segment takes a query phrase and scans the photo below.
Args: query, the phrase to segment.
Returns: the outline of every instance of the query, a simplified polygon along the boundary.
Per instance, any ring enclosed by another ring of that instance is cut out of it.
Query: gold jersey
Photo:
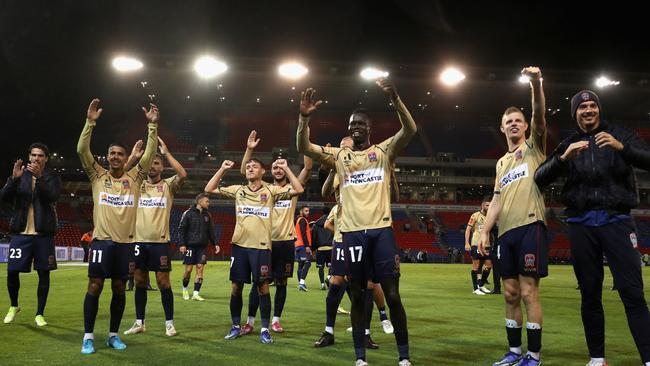
[[[340,215],[341,217],[340,205],[336,204],[338,205],[333,206],[326,220],[333,224],[335,229],[334,234],[334,242],[338,243],[342,243],[343,239],[342,234],[340,230]]]
[[[372,145],[367,149],[360,151],[354,151],[347,147],[343,148],[323,147],[323,159],[336,167],[337,176],[339,181],[339,189],[341,210],[345,212],[341,219],[340,232],[348,232],[388,227],[392,226],[392,221],[390,201],[390,180],[392,165],[389,158],[393,144],[394,136],[378,144]]]
[[[276,201],[272,211],[272,241],[289,241],[295,239],[295,230],[294,221],[295,211],[298,200],[298,195],[290,198]],[[289,183],[285,186],[275,186],[279,188],[291,187]]]
[[[235,200],[236,225],[231,242],[236,245],[247,248],[267,250],[271,250],[272,224],[272,211],[276,202],[291,199],[290,193],[291,185],[281,187],[263,183],[260,188],[255,191],[251,190],[247,185],[235,185],[219,188],[214,193],[223,197]]]
[[[140,195],[137,207],[136,232],[136,241],[146,243],[168,243],[170,240],[170,219],[174,195],[180,188],[178,176],[176,175],[166,179],[162,179],[155,184],[151,184],[147,181],[143,182],[140,188]]]
[[[472,231],[471,230],[470,246],[478,246],[479,241],[480,237],[480,233],[483,228],[486,219],[486,215],[484,215],[481,211],[477,211],[471,215],[468,224]]]
[[[111,240],[118,243],[131,243],[135,241],[137,203],[140,196],[140,189],[142,182],[146,180],[157,146],[157,123],[148,123],[148,138],[145,151],[139,163],[120,177],[112,177],[108,171],[95,161],[90,151],[90,139],[96,122],[87,120],[80,137],[77,149],[83,167],[91,183],[94,204],[93,211],[93,220],[94,224],[93,239],[104,240]]]
[[[534,180],[534,174],[537,169],[545,160],[545,135],[539,136],[534,134],[512,152],[508,152],[498,160],[496,167],[495,194],[500,194],[501,210],[498,218],[499,224],[499,237],[512,229],[539,221],[545,222],[545,208],[543,196]]]

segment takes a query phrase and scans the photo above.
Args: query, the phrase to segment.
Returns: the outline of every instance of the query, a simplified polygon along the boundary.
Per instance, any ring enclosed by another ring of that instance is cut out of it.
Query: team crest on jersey
[[[518,160],[522,159],[523,155],[523,154],[522,150],[517,150],[515,153],[515,159]]]
[[[344,165],[349,166],[352,162],[352,158],[350,153],[349,152],[343,156],[343,161]]]
[[[260,266],[260,273],[262,277],[267,277],[269,273],[269,266],[267,265],[264,265]]]
[[[634,248],[636,249],[638,247],[638,243],[636,234],[634,233],[630,233],[629,237],[633,247]]]
[[[266,202],[268,199],[268,195],[266,193],[262,193],[261,192],[260,197],[261,202]]]
[[[524,258],[525,270],[526,271],[535,271],[536,269],[536,258],[534,254],[526,254]]]
[[[162,193],[164,189],[165,188],[161,185],[158,185],[157,188],[157,192]]]
[[[377,160],[377,156],[375,152],[369,152],[368,154],[368,158],[370,162],[376,162]]]
[[[130,189],[130,184],[128,180],[126,180],[122,181],[123,190],[124,189]]]

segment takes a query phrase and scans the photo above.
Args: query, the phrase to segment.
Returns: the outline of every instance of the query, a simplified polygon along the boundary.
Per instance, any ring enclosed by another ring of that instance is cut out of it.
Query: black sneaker
[[[366,335],[366,348],[371,349],[378,349],[379,347],[379,345],[374,342],[370,336],[371,335]]]
[[[334,335],[327,332],[323,332],[318,340],[314,343],[314,347],[320,348],[332,345],[335,343],[334,339]]]

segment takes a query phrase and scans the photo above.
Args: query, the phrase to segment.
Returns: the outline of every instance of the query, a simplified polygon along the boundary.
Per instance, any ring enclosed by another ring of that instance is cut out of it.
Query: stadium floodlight
[[[523,84],[525,84],[529,83],[530,79],[529,77],[525,75],[521,75],[520,77],[519,75],[518,81]]]
[[[608,77],[604,76],[600,76],[600,77],[596,79],[595,83],[597,87],[602,88],[610,86],[616,86],[620,84],[620,81],[610,80]]]
[[[135,58],[131,57],[123,56],[118,56],[113,59],[112,64],[113,68],[120,72],[131,72],[140,70],[143,66],[143,63],[139,60]]]
[[[382,78],[385,78],[389,76],[389,72],[375,68],[376,67],[366,67],[360,72],[360,76],[365,79],[368,80],[374,80]]]
[[[303,77],[308,73],[308,69],[302,64],[298,62],[288,62],[282,64],[278,67],[278,71],[279,75],[286,78],[295,80]]]
[[[449,67],[442,72],[440,76],[440,80],[447,86],[456,86],[466,78],[465,74],[458,69],[454,67]]]
[[[225,72],[228,68],[226,64],[222,61],[218,60],[211,56],[202,56],[197,59],[194,64],[194,69],[197,74],[202,78],[212,78],[217,76]]]

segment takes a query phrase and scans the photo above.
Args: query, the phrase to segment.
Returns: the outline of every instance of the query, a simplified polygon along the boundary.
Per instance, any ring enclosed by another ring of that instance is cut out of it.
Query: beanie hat
[[[571,115],[573,119],[576,119],[576,112],[578,108],[581,103],[589,101],[594,101],[597,105],[602,114],[602,109],[599,97],[593,91],[589,90],[583,90],[575,94],[571,99]]]

